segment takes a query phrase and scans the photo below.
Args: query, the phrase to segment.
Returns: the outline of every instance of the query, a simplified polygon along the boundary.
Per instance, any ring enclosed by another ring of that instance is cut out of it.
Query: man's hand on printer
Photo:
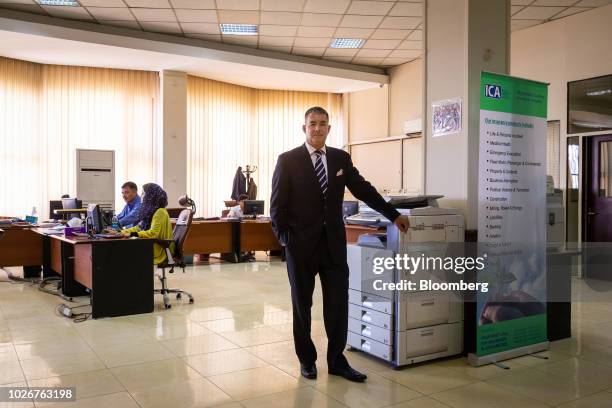
[[[408,231],[409,225],[409,220],[408,216],[400,215],[394,220],[394,224],[397,226],[400,231],[404,233]]]

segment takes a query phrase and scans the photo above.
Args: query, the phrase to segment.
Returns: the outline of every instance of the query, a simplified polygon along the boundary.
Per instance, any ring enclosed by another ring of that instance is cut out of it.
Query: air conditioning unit
[[[97,150],[77,149],[76,153],[77,177],[77,197],[82,201],[84,208],[90,203],[98,203],[103,210],[114,210],[115,184],[115,152],[111,150]]]

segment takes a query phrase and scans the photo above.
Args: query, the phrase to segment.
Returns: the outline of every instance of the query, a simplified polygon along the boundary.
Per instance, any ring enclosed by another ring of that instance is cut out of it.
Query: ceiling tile
[[[256,11],[247,11],[225,10],[218,10],[219,23],[249,24],[259,24],[259,13]]]
[[[526,28],[537,25],[544,22],[542,21],[544,20],[524,20],[512,19],[511,22],[511,30],[514,31]]]
[[[145,31],[155,32],[162,33],[182,33],[180,26],[177,22],[139,22]]]
[[[305,2],[305,0],[261,0],[261,10],[270,11],[286,11],[301,12]]]
[[[301,37],[332,37],[336,29],[333,27],[310,27],[300,26],[297,31],[297,35]]]
[[[325,47],[310,47],[306,48],[302,47],[293,47],[293,49],[292,53],[296,55],[309,56],[314,57],[318,57],[322,56],[326,49]]]
[[[547,19],[565,9],[562,7],[537,7],[531,6],[527,7],[516,14],[513,18],[520,19],[527,19],[542,20]]]
[[[401,40],[368,40],[363,47],[363,48],[372,49],[394,49],[400,44]]]
[[[168,0],[125,0],[125,1],[129,7],[154,8],[169,8],[171,7]]]
[[[380,58],[388,56],[391,51],[392,50],[386,50],[366,49],[362,49],[358,52],[357,57],[375,58],[373,57]]]
[[[324,58],[325,60],[329,60],[337,62],[350,63],[353,57],[337,56],[325,56]]]
[[[315,38],[295,37],[294,47],[328,47],[331,41],[331,38]]]
[[[266,11],[260,13],[260,24],[265,24],[288,25],[299,25],[301,18],[301,13],[281,12],[264,12]]]
[[[292,46],[294,41],[294,37],[267,36],[259,36],[259,45],[274,46],[278,47],[279,46]]]
[[[380,65],[383,62],[384,58],[370,58],[362,57],[356,56],[358,57],[353,58],[352,63],[354,64],[372,66]]]
[[[346,14],[363,15],[386,15],[393,5],[393,2],[373,1],[353,1]]]
[[[421,55],[423,53],[419,50],[394,50],[389,54],[388,58],[415,58]]]
[[[557,19],[565,17],[579,13],[590,10],[592,10],[592,8],[584,7],[570,7],[558,14],[552,18]]]
[[[209,35],[216,34],[220,34],[219,24],[213,23],[183,23],[182,21],[181,26],[185,33],[200,34],[205,34]]]
[[[179,9],[175,9],[176,16],[180,22],[191,23],[204,22],[213,23],[217,23],[217,14],[215,10],[195,10]]]
[[[89,20],[94,20],[84,7],[60,6],[43,6],[44,9],[51,15],[55,17],[70,19]]]
[[[396,48],[401,49],[418,50],[422,50],[423,46],[423,45],[422,41],[414,41],[406,40],[401,42],[399,46]]]
[[[413,40],[414,41],[419,40],[419,41],[423,39],[423,31],[421,30],[415,30],[411,32],[407,39],[409,40]]]
[[[380,23],[383,18],[382,16],[371,16],[349,15],[345,15],[340,25],[342,27],[370,28],[376,28]]]
[[[611,2],[610,0],[583,0],[579,3],[575,5],[581,7],[597,7],[604,6],[612,3]]]
[[[101,25],[118,27],[138,30],[142,30],[138,22],[134,21],[116,20],[118,21],[112,20],[103,20],[102,22],[101,20]]]
[[[344,14],[351,0],[307,0],[303,11],[311,13],[325,13]]]
[[[172,5],[174,8],[195,9],[214,9],[216,8],[214,0],[170,0]]]
[[[536,6],[570,6],[575,3],[576,3],[576,0],[537,0],[531,5]]]
[[[245,46],[256,48],[258,39],[257,36],[232,35],[222,35],[222,42],[228,44]]]
[[[122,8],[106,7],[88,7],[87,10],[98,20],[134,20],[134,17],[130,11],[127,7]]]
[[[89,7],[120,7],[127,8],[126,2],[125,4],[123,0],[79,0],[79,2],[82,6]]]
[[[141,21],[158,22],[176,22],[176,17],[174,11],[171,9],[161,9],[139,8],[132,8],[132,12],[133,12],[137,20]]]
[[[186,36],[191,38],[195,38],[204,40],[217,42],[221,42],[221,35],[219,34],[197,34],[187,33]]]
[[[332,14],[319,14],[303,13],[301,25],[306,26],[315,26],[336,27],[339,25],[342,15]]]
[[[267,36],[296,36],[297,26],[292,26],[270,25],[259,25],[259,31],[260,35]]]
[[[216,0],[217,7],[218,9],[239,10],[258,10],[258,0]]]
[[[511,6],[511,13],[510,11],[511,16],[513,16],[525,7],[523,6]]]
[[[411,32],[411,30],[386,29],[378,29],[372,34],[371,39],[403,39],[407,37]]]
[[[390,16],[410,16],[423,17],[423,3],[397,3],[391,10],[389,13]]]
[[[336,38],[359,38],[366,39],[370,37],[374,31],[374,29],[364,28],[338,28],[333,36]]]
[[[333,56],[354,56],[360,50],[358,49],[345,49],[327,48],[326,53],[325,51],[324,57]]]
[[[284,53],[289,54],[291,53],[292,47],[290,46],[270,46],[258,44],[260,45],[257,47],[263,50],[280,52]]]
[[[386,17],[380,26],[380,28],[403,29],[412,29],[417,27],[421,22],[423,18],[417,17]]]

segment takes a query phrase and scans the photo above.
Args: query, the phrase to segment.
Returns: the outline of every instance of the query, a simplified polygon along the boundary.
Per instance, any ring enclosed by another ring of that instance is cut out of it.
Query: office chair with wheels
[[[166,285],[166,268],[169,273],[173,273],[175,267],[180,267],[184,273],[185,264],[183,256],[183,245],[192,222],[193,214],[190,209],[183,209],[179,215],[173,231],[173,240],[155,240],[154,242],[160,245],[164,248],[166,255],[166,259],[161,263],[157,265],[157,268],[162,270],[161,276],[157,275],[160,280],[162,287],[161,289],[155,289],[154,293],[162,294],[164,306],[167,309],[172,308],[169,299],[169,294],[176,294],[176,299],[181,299],[183,294],[189,298],[189,303],[194,303],[194,299],[192,295],[180,289],[169,289]],[[171,244],[174,243],[174,251],[171,251]]]

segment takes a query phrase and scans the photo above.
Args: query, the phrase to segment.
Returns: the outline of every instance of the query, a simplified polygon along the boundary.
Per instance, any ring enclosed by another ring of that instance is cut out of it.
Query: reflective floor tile
[[[136,364],[173,358],[174,356],[158,342],[149,342],[147,343],[132,343],[96,348],[96,352],[107,367],[115,367],[125,365]]]
[[[277,368],[271,367],[262,367],[231,373],[208,377],[216,385],[233,398],[237,400],[247,399],[297,388],[301,385],[296,378],[290,376]]]
[[[18,356],[13,345],[11,343],[3,344],[0,344],[0,364],[10,361],[16,361],[18,360]]]
[[[24,376],[21,365],[16,359],[12,361],[7,361],[0,363],[0,385],[24,381]]]
[[[342,408],[346,406],[326,395],[310,387],[303,387],[298,389],[267,395],[265,396],[241,401],[241,404],[248,408]]]
[[[560,376],[569,380],[574,380],[603,390],[612,387],[612,367],[609,367],[576,357],[575,357],[555,363],[537,366],[536,369],[556,376]]]
[[[51,357],[47,358],[37,357],[30,359],[21,361],[24,373],[27,380],[40,379],[77,373],[104,369],[105,367],[101,360],[92,352],[88,352],[79,354]]]
[[[209,333],[201,336],[189,337],[180,339],[168,340],[159,342],[162,344],[175,355],[181,357],[190,355],[194,355],[219,351],[238,348],[238,346],[217,334],[213,333]]]
[[[76,402],[58,403],[51,406],[54,408],[126,408],[140,408],[131,395],[126,392],[120,392],[122,393],[111,394],[78,400]]]
[[[137,401],[141,408],[162,408],[171,407],[176,408],[199,407],[215,406],[223,403],[232,401],[231,397],[226,394],[211,382],[203,378],[199,378],[177,383],[150,388],[132,392],[133,397]]]
[[[20,360],[30,359],[36,357],[41,357],[43,358],[82,353],[93,351],[86,342],[79,338],[69,338],[58,341],[50,341],[20,344],[15,345],[15,350]]]
[[[81,373],[35,380],[29,380],[29,387],[76,387],[76,397],[78,400],[96,396],[117,393],[125,391],[125,389],[115,378],[109,370],[100,370]],[[55,402],[49,402],[44,406],[54,406]],[[36,406],[42,406],[43,404],[37,402]]]
[[[418,398],[389,406],[388,408],[447,408],[450,406],[440,402],[429,397],[420,397]]]
[[[0,402],[0,408],[30,408],[35,407],[34,402],[30,401],[24,401],[22,402]],[[6,384],[0,385],[3,387],[27,387],[27,383],[25,382],[19,382],[17,383]]]
[[[196,323],[186,323],[182,324],[160,325],[156,327],[145,327],[141,329],[149,336],[157,340],[167,340],[199,336],[211,333],[211,331]]]
[[[201,378],[201,376],[197,371],[190,367],[181,359],[176,358],[172,359],[140,364],[116,367],[111,369],[112,374],[131,392],[150,387],[156,387],[186,381],[192,379]]]
[[[204,376],[209,376],[239,371],[253,368],[262,367],[269,364],[243,349],[236,349],[234,350],[228,350],[185,357],[185,362]]]
[[[492,384],[481,382],[476,383],[431,395],[430,397],[440,401],[454,408],[514,408],[518,407],[525,408],[545,408],[549,406],[541,402],[512,392]]]
[[[436,366],[443,367],[458,371],[468,376],[477,380],[483,380],[511,373],[521,369],[526,369],[527,367],[519,364],[513,360],[507,360],[500,362],[503,366],[508,367],[508,370],[494,364],[489,364],[477,367],[471,366],[464,357],[447,359],[431,363]]]
[[[253,329],[245,330],[242,331],[228,332],[221,333],[221,335],[233,343],[243,347],[247,347],[255,345],[284,341],[292,339],[292,334],[286,331],[275,328],[275,326],[264,326]]]
[[[425,364],[418,366],[410,366],[397,370],[391,369],[379,372],[380,375],[404,385],[423,394],[427,395],[476,382],[476,380],[464,373],[447,368]]]
[[[612,404],[612,394],[609,392],[600,392],[557,406],[560,408],[609,408]]]

